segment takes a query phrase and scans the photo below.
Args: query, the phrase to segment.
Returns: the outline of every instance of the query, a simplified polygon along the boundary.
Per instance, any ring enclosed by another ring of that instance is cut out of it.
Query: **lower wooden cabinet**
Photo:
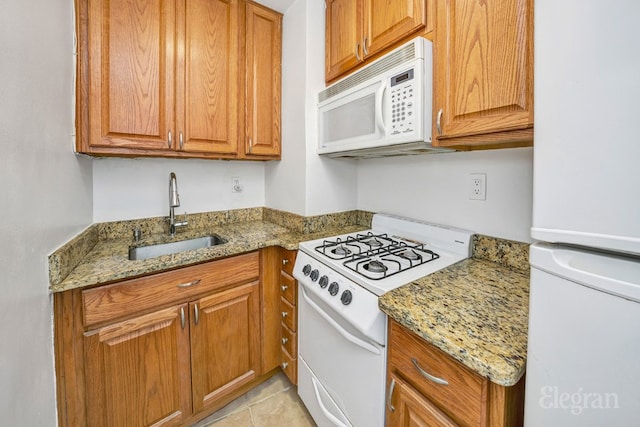
[[[191,415],[191,394],[189,348],[189,326],[182,327],[182,321],[188,306],[181,304],[92,330],[84,334],[87,417],[87,424],[92,426],[159,425],[165,426],[178,425]]]
[[[297,282],[292,275],[297,251],[291,251],[282,249],[282,268],[280,278],[280,289],[281,293],[280,304],[281,326],[281,368],[293,384],[297,386]]]
[[[432,426],[453,427],[458,426],[450,418],[410,385],[395,375],[392,374],[390,378],[390,388],[389,393],[392,398],[389,403],[391,414],[388,419],[387,426],[392,427],[425,426]]]
[[[190,303],[190,322],[193,405],[194,412],[198,412],[212,405],[222,397],[257,378],[260,363],[259,304],[258,280],[215,294],[206,296],[195,302]]]
[[[472,427],[514,427],[523,425],[524,393],[524,378],[512,387],[499,386],[480,376],[394,321],[389,320],[389,345],[387,387],[387,426]]]
[[[55,340],[58,383],[59,426],[162,426],[187,425],[227,403],[253,385],[261,377],[261,340],[260,267],[258,251],[234,257],[85,290],[72,290],[54,295]]]

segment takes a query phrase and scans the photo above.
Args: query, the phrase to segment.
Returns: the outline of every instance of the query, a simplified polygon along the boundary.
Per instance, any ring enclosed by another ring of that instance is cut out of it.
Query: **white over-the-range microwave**
[[[421,37],[417,37],[352,74],[326,88],[318,96],[318,124],[319,128],[318,153],[336,157],[362,158],[439,152],[452,150],[431,147],[432,121],[432,43]]]

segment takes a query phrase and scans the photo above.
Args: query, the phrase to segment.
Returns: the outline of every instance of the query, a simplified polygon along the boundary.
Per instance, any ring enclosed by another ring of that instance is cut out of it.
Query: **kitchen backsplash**
[[[473,241],[473,257],[490,261],[509,267],[525,271],[529,271],[529,244],[525,243],[476,234]]]

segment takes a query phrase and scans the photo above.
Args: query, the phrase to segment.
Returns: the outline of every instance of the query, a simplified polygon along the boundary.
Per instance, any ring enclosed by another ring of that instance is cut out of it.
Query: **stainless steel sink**
[[[214,246],[226,243],[226,240],[214,234],[202,237],[167,243],[161,243],[152,245],[129,248],[129,260],[142,260],[159,256],[177,253],[192,250]]]

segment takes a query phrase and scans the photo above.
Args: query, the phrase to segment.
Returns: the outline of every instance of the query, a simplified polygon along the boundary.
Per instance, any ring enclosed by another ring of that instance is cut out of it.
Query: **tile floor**
[[[279,372],[264,383],[228,404],[207,418],[194,425],[193,427],[279,427],[283,426],[292,427],[315,427],[316,425],[298,397],[296,387],[292,385],[283,373]]]

